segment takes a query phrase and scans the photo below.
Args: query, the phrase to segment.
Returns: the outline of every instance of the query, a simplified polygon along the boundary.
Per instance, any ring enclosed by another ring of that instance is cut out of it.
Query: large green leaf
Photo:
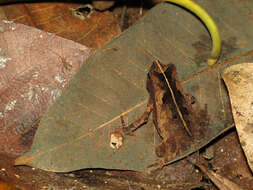
[[[135,136],[125,136],[121,149],[115,152],[110,145],[110,134],[116,130],[121,124],[121,116],[129,124],[139,117],[145,108],[148,98],[148,94],[145,88],[146,75],[154,59],[158,59],[163,63],[173,63],[176,67],[178,77],[182,84],[185,92],[194,96],[202,109],[206,109],[209,120],[209,125],[200,143],[196,141],[183,154],[170,161],[177,160],[188,154],[197,150],[209,142],[233,122],[227,93],[219,73],[220,69],[229,64],[234,64],[241,60],[252,58],[252,52],[247,53],[253,46],[248,39],[253,39],[253,28],[247,26],[252,26],[253,22],[245,10],[249,6],[253,7],[253,3],[245,2],[249,5],[240,4],[235,0],[221,0],[205,1],[197,0],[213,17],[220,29],[223,41],[223,52],[219,64],[210,69],[204,60],[209,56],[211,47],[208,33],[203,25],[195,16],[181,8],[171,4],[160,4],[155,7],[140,21],[121,35],[91,55],[87,61],[71,82],[68,88],[59,99],[56,104],[51,107],[41,122],[30,151],[16,161],[16,164],[25,164],[47,170],[64,172],[86,168],[101,168],[145,171],[155,167],[148,167],[156,162],[155,148],[161,140],[152,124],[151,118],[147,125],[136,131]]]

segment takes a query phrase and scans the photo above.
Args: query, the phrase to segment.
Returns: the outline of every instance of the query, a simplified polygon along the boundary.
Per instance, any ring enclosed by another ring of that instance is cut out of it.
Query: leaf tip
[[[14,164],[15,166],[22,165],[27,165],[32,166],[33,164],[31,159],[26,159],[26,157],[25,156],[22,156],[18,157],[16,160],[15,158]]]

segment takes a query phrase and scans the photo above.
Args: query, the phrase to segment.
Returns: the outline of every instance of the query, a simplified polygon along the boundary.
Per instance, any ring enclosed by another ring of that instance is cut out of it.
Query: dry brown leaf
[[[234,65],[227,68],[223,71],[222,76],[225,82],[228,89],[231,103],[232,107],[233,115],[236,127],[239,137],[241,145],[244,151],[248,161],[248,164],[253,172],[253,73],[253,63],[242,63],[240,64]]]
[[[94,10],[87,12],[85,8],[87,1],[82,4],[72,3],[61,3],[57,2],[41,3],[19,4],[13,4],[1,6],[2,18],[10,20],[35,27],[45,31],[53,33],[65,38],[78,42],[87,46],[95,49],[99,48],[107,42],[111,40],[116,36],[120,34],[121,32],[119,25],[116,20],[110,12],[98,12]],[[0,3],[7,2],[5,1],[1,1]]]
[[[31,142],[36,127],[34,127],[42,115],[55,101],[61,94],[74,74],[78,71],[90,53],[90,50],[86,47],[68,40],[58,37],[53,34],[44,32],[21,24],[17,24],[5,20],[0,22],[0,112],[0,142],[1,144],[0,151],[12,155],[19,155],[27,151]]]

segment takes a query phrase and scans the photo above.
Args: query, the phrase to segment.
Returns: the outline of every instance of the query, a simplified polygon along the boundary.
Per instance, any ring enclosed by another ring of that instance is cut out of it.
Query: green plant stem
[[[220,55],[221,49],[221,43],[220,34],[217,26],[213,20],[206,11],[197,4],[191,0],[162,0],[165,2],[171,2],[175,4],[177,4],[189,10],[195,14],[201,19],[208,29],[211,35],[212,41],[213,42],[211,56],[207,61],[208,65],[212,65],[212,64],[216,63]]]

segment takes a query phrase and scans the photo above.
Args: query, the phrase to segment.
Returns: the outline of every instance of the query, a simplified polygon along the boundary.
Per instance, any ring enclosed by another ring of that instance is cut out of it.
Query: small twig
[[[189,127],[187,125],[185,120],[184,119],[182,114],[176,101],[174,93],[168,80],[158,60],[153,61],[157,64],[163,75],[170,91],[173,102],[176,107],[177,112],[182,122],[184,127],[187,132],[187,134],[191,137],[192,137],[192,133],[190,131]]]

